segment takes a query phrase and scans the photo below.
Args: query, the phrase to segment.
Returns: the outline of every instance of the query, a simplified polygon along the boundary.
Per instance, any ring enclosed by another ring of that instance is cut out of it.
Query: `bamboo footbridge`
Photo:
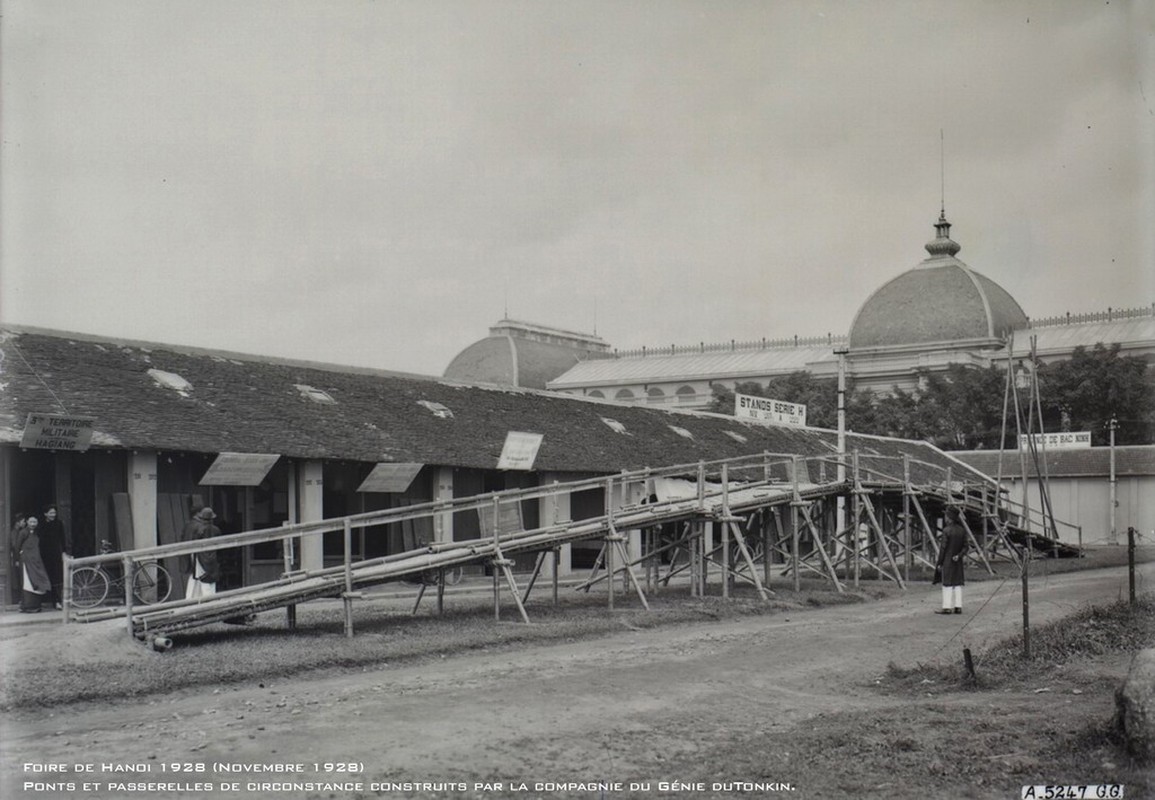
[[[495,613],[499,615],[503,582],[524,621],[530,622],[525,604],[551,553],[553,590],[557,598],[559,547],[576,542],[600,542],[601,548],[588,578],[575,587],[582,591],[604,582],[612,609],[617,578],[649,608],[645,595],[677,579],[689,583],[691,595],[705,596],[712,577],[726,598],[737,581],[752,586],[762,599],[770,598],[772,570],[798,588],[803,574],[829,581],[838,592],[861,575],[889,580],[905,588],[912,568],[932,568],[938,552],[937,521],[948,504],[960,508],[970,541],[969,560],[990,572],[995,560],[1076,556],[1080,549],[1060,541],[1054,519],[1009,502],[991,479],[948,458],[938,465],[914,457],[855,452],[842,455],[804,456],[767,453],[719,461],[679,465],[403,507],[65,561],[64,621],[77,623],[124,617],[127,633],[160,649],[171,647],[170,634],[270,610],[288,608],[289,626],[295,626],[295,606],[319,598],[343,599],[346,635],[353,636],[353,603],[366,597],[364,589],[394,582],[419,584],[414,613],[428,585],[436,586],[440,610],[446,570],[483,565],[492,573]],[[278,579],[197,598],[143,604],[127,590],[122,604],[80,610],[71,603],[72,570],[84,566],[123,568],[127,586],[141,564],[207,551],[280,542],[286,569]],[[463,541],[437,541],[378,558],[353,560],[352,533],[360,528],[425,519],[446,519],[465,511],[479,514],[481,536]],[[561,495],[601,489],[605,496],[604,514],[584,519],[551,519],[527,531],[509,511],[531,501],[556,510]],[[340,530],[344,535],[344,564],[310,571],[293,570],[293,555],[301,539]],[[513,556],[536,553],[534,571],[518,585]]]

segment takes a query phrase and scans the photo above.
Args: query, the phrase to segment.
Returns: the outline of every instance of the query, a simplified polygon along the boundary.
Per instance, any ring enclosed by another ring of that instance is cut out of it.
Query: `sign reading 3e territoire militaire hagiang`
[[[46,449],[82,452],[89,448],[94,430],[94,418],[69,416],[33,412],[28,414],[20,446],[26,449]]]

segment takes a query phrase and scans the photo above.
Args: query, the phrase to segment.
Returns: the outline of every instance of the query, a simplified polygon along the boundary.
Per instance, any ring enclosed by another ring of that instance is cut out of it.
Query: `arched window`
[[[587,396],[596,398],[600,398],[604,399],[604,394],[599,390],[595,389],[588,392]]]
[[[632,400],[635,396],[631,390],[627,388],[622,388],[617,391],[614,396],[616,400]]]
[[[647,392],[647,398],[650,403],[661,403],[665,401],[666,396],[663,390],[657,387],[650,387]]]
[[[684,385],[677,389],[676,394],[679,403],[685,403],[693,402],[696,398],[697,394],[696,390],[692,386]]]

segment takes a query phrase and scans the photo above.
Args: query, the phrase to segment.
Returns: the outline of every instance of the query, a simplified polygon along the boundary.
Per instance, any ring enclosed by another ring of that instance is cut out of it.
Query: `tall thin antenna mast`
[[[943,129],[940,127],[940,175],[941,197],[941,205],[940,210],[942,215],[945,216],[945,158],[944,135]]]

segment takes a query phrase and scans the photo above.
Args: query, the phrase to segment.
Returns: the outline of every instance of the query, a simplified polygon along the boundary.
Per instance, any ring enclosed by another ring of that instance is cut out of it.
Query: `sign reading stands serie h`
[[[274,454],[233,453],[221,452],[200,480],[200,485],[259,486],[280,456]]]
[[[758,421],[797,426],[806,426],[806,405],[756,396],[746,395],[735,393],[735,417],[751,419]]]
[[[1033,435],[1034,442],[1036,449],[1053,450],[1091,448],[1091,432],[1085,432],[1061,432],[1038,434]],[[1024,450],[1030,447],[1028,435],[1019,435],[1019,448]]]
[[[543,440],[543,434],[509,431],[507,435],[496,469],[507,470],[532,470],[538,451]]]
[[[90,446],[94,428],[94,418],[65,416],[33,412],[28,414],[20,447],[27,449],[47,449],[82,452],[87,450]]]
[[[424,465],[419,463],[390,463],[382,462],[377,463],[358,488],[357,492],[403,493],[407,491],[412,482]]]

